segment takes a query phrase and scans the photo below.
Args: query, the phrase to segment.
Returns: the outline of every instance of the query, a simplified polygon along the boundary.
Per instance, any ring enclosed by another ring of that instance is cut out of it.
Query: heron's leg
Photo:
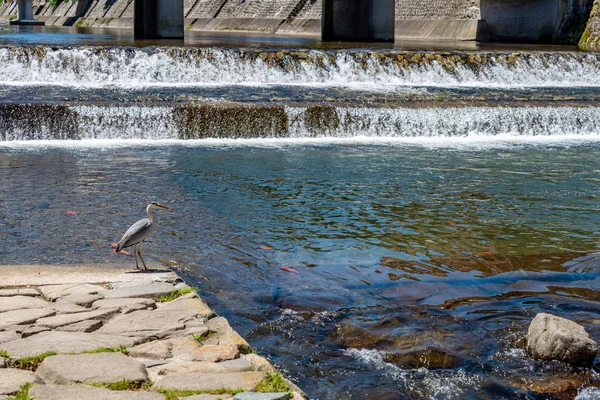
[[[141,253],[141,249],[142,245],[141,243],[139,244],[138,253],[140,258],[144,266],[144,270],[147,270],[147,267],[143,259]]]
[[[138,265],[137,254],[138,245],[136,245],[138,244],[134,245],[134,257],[136,266],[136,270],[139,270],[140,269]]]

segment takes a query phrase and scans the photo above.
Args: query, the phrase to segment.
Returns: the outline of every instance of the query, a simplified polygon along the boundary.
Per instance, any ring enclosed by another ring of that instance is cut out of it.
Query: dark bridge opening
[[[322,25],[322,41],[357,41],[380,42],[393,42],[395,34],[395,0],[323,0]]]

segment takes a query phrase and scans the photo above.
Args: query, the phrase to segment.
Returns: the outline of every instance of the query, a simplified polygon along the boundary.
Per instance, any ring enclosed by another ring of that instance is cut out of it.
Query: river
[[[330,49],[218,47],[51,46],[24,44],[0,47],[0,260],[3,264],[64,263],[132,261],[109,248],[142,213],[146,203],[157,200],[174,208],[159,215],[159,226],[144,250],[155,266],[172,259],[182,267],[181,273],[263,355],[267,355],[314,399],[543,399],[549,395],[532,389],[562,379],[573,383],[572,394],[580,400],[597,398],[600,364],[587,371],[574,371],[563,364],[534,361],[525,353],[523,341],[530,321],[537,312],[548,312],[581,322],[593,338],[600,339],[600,54],[571,51],[458,50],[444,53],[401,49]]]

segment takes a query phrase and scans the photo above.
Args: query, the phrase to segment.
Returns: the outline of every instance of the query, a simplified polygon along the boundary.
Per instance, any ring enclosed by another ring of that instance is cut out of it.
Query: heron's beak
[[[169,210],[171,210],[171,208],[167,206],[161,205],[159,203],[158,207]]]

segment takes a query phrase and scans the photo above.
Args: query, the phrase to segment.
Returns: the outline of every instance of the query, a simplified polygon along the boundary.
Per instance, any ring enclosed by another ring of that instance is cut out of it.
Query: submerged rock
[[[589,367],[593,361],[597,351],[597,344],[592,340],[582,326],[574,322],[567,319],[544,313],[540,313],[534,318],[529,327],[527,342],[527,348],[531,355],[536,358],[548,360],[557,360],[578,366]]]
[[[371,348],[375,346],[379,340],[379,337],[373,335],[365,329],[352,325],[338,325],[329,337],[338,345],[349,348]]]
[[[391,353],[386,355],[386,361],[401,365],[403,368],[414,369],[422,368],[433,369],[457,368],[463,364],[463,360],[459,357],[451,354],[443,350],[433,347],[428,347],[414,350],[406,353]]]

